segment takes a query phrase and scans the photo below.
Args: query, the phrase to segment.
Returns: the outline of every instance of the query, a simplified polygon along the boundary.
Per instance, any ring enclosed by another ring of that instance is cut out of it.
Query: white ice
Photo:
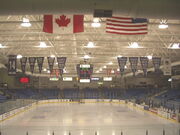
[[[146,130],[148,130],[148,135],[163,135],[163,128],[165,131],[165,135],[179,135],[180,124],[178,124],[142,111],[129,107],[125,105],[102,103],[89,103],[84,104],[72,103],[71,104],[67,103],[59,103],[57,104],[47,104],[36,107],[28,111],[18,115],[11,119],[4,122],[0,123],[0,129],[3,135],[27,135],[27,131],[29,135],[52,135],[54,131],[54,135],[121,135],[121,131],[123,135],[146,135]]]

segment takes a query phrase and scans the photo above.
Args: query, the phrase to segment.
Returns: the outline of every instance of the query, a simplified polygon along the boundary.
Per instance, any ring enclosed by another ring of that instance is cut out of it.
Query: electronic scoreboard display
[[[93,66],[89,64],[78,64],[77,67],[77,71],[80,78],[86,78],[87,79],[91,77],[93,70]]]

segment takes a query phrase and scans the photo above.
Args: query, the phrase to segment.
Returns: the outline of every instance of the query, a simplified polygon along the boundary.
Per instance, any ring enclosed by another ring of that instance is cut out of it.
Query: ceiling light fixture
[[[175,49],[180,49],[180,43],[174,43],[170,44],[170,47],[168,48]]]
[[[119,58],[120,58],[123,56],[121,55],[116,56]]]
[[[88,55],[84,55],[84,57],[82,58],[86,59],[90,59],[90,56]]]
[[[102,67],[106,69],[108,67],[106,66]]]
[[[0,44],[0,48],[6,48],[8,47],[1,45],[3,44]]]
[[[53,58],[56,56],[54,55],[49,56]]]
[[[47,46],[45,42],[40,42],[40,45],[37,47],[42,48],[47,48]]]
[[[125,64],[124,68],[127,69],[127,66]]]
[[[110,62],[107,64],[111,65],[114,63]]]
[[[97,70],[96,73],[99,73],[99,70]]]
[[[132,48],[139,48],[139,46],[137,42],[133,42],[129,44],[129,47]]]
[[[50,70],[47,70],[47,73],[50,73]]]
[[[115,71],[113,70],[111,70],[111,73],[115,73]]]
[[[93,21],[93,23],[91,23],[91,26],[96,28],[101,26],[100,21],[100,19],[98,18],[94,18]]]
[[[17,59],[21,59],[22,57],[22,55],[18,54],[17,57]]]
[[[168,27],[167,20],[161,20],[159,26],[158,25],[159,29],[167,29]]]
[[[100,68],[99,71],[102,71],[102,68]]]
[[[31,23],[30,23],[29,19],[25,18],[23,18],[23,22],[21,24],[22,27],[31,27]]]
[[[92,42],[88,42],[87,47],[88,48],[94,48],[94,43]]]
[[[148,55],[147,57],[150,61],[152,59],[152,55]]]

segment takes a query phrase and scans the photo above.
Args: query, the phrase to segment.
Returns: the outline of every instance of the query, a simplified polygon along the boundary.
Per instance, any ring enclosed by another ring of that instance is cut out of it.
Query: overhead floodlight
[[[17,57],[17,59],[21,59],[22,57],[22,55],[18,54]]]
[[[47,70],[47,73],[50,73],[50,70]]]
[[[92,22],[91,26],[97,28],[95,27],[100,27],[101,26],[100,21],[100,19],[98,18],[94,18],[93,20],[93,24]]]
[[[84,59],[90,59],[90,56],[88,55],[84,55]]]
[[[148,55],[147,57],[150,61],[152,59],[152,55]]]
[[[173,49],[180,49],[180,43],[172,43],[174,44],[170,44],[170,48]]]
[[[169,78],[168,81],[171,82],[172,80],[172,78]]]
[[[111,73],[114,74],[116,72],[113,70],[111,70]]]
[[[96,73],[99,73],[99,70],[97,70]]]
[[[37,47],[42,48],[47,48],[48,47],[45,42],[40,42],[40,45]]]
[[[93,22],[97,23],[98,22],[101,20],[98,18],[93,18]]]
[[[100,68],[99,71],[102,71],[102,68]]]
[[[101,26],[102,25],[98,22],[99,23],[92,23],[91,25],[92,27],[97,28]]]
[[[167,29],[168,27],[167,20],[161,20],[159,26],[158,25],[159,29]]]
[[[116,56],[119,58],[120,58],[123,56],[121,55]]]
[[[0,48],[6,48],[8,47],[1,45],[3,44],[0,44]]]
[[[117,67],[117,71],[120,71],[119,67],[118,69]]]
[[[139,48],[139,46],[137,42],[133,42],[129,44],[129,47],[132,48]]]
[[[125,64],[124,68],[127,69],[127,66]]]
[[[45,68],[42,70],[45,72],[48,70]]]
[[[54,55],[49,56],[53,58],[56,56]]]
[[[104,66],[102,67],[106,69],[107,67],[108,66]]]
[[[25,18],[23,18],[23,22],[21,24],[22,27],[31,27],[31,23],[30,23],[29,19]]]
[[[88,42],[87,47],[88,48],[94,48],[94,43],[92,42]]]
[[[107,64],[111,65],[114,63],[110,62]]]
[[[58,62],[54,63],[57,65],[58,65]]]

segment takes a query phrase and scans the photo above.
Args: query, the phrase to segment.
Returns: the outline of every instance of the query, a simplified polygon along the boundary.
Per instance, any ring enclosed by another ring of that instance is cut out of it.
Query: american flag
[[[148,32],[148,22],[146,18],[138,18],[122,17],[112,17],[108,19],[107,18],[106,27],[106,32],[109,33],[115,34],[128,35],[134,35],[147,34]]]

